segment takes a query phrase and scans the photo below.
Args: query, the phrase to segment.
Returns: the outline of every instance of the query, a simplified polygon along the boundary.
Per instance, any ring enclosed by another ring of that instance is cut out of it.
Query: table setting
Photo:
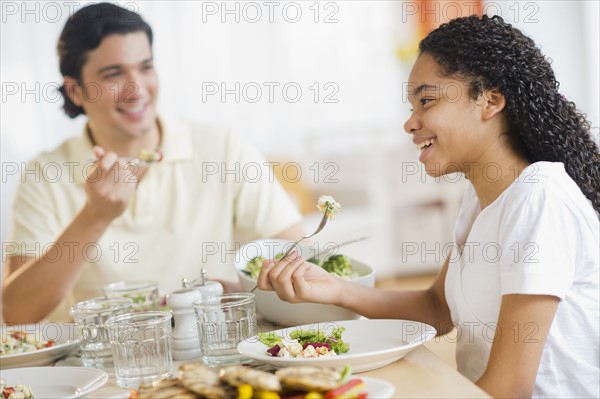
[[[324,215],[315,233],[293,242],[284,240],[259,240],[248,243],[237,250],[235,266],[244,292],[224,294],[222,285],[209,279],[205,270],[193,281],[182,280],[182,287],[166,295],[166,304],[161,305],[158,281],[119,281],[103,287],[104,297],[91,298],[71,306],[72,322],[52,322],[27,325],[2,325],[1,381],[4,397],[34,398],[109,398],[176,397],[332,399],[411,397],[442,397],[447,395],[449,385],[453,387],[452,395],[464,397],[487,397],[485,393],[426,349],[423,345],[436,337],[436,328],[416,321],[379,319],[372,320],[333,305],[282,302],[274,293],[255,289],[257,270],[265,259],[279,260],[294,249],[326,270],[368,286],[374,286],[374,271],[370,266],[337,253],[314,245],[299,245],[302,240],[318,233],[339,210],[339,205],[329,196],[318,204]]]

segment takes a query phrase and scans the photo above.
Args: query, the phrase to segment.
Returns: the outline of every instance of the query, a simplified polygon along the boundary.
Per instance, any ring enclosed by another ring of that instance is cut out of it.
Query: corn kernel
[[[238,386],[238,399],[252,399],[253,395],[253,389],[251,385],[247,384],[243,384],[243,385]]]

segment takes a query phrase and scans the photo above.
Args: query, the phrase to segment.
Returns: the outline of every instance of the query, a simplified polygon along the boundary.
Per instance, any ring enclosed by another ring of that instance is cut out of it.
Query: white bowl
[[[257,313],[266,320],[283,326],[300,325],[319,322],[356,319],[361,316],[354,312],[337,306],[309,303],[303,303],[291,304],[280,299],[274,291],[264,291],[257,289],[255,295]],[[272,259],[278,254],[283,252],[291,245],[291,241],[271,239],[253,241],[246,244],[237,251],[235,259],[235,264],[240,280],[243,291],[248,292],[256,285],[256,281],[241,271],[245,269],[248,261],[257,256],[261,255],[265,258]],[[350,258],[354,270],[359,273],[359,277],[348,280],[358,284],[374,287],[375,275],[373,269],[365,264]],[[309,259],[323,249],[316,244],[309,246],[299,246],[299,252],[305,259]],[[343,249],[336,252],[343,254]]]

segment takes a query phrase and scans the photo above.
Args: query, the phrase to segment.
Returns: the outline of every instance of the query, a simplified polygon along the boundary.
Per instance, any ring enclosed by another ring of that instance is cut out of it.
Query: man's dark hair
[[[81,70],[87,59],[87,53],[97,48],[105,37],[115,34],[124,34],[144,31],[148,37],[151,46],[152,44],[153,36],[151,27],[142,18],[139,14],[110,3],[89,4],[71,16],[63,29],[58,42],[59,67],[62,76],[69,76],[77,80],[81,84]],[[64,99],[63,109],[70,118],[74,118],[81,114],[85,114],[83,108],[75,105],[67,95],[66,89],[63,84],[59,89]]]

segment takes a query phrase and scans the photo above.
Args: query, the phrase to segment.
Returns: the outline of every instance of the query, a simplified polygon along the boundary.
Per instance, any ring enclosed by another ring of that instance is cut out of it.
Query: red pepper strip
[[[54,345],[56,343],[52,340],[48,340],[46,344],[45,343],[45,347],[50,347]]]
[[[367,393],[362,393],[358,395],[356,399],[367,399]]]
[[[337,388],[334,389],[328,392],[327,393],[324,397],[324,399],[334,399],[343,396],[344,393],[357,386],[363,384],[363,381],[360,379],[353,379]]]
[[[11,394],[15,392],[15,388],[13,387],[6,387],[3,391],[3,395],[5,399],[7,399]]]

